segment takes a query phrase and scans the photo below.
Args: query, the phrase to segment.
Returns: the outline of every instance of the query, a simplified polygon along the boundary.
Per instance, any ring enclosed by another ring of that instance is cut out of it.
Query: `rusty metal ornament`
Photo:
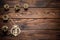
[[[12,35],[17,36],[21,33],[21,31],[18,25],[13,25],[13,26],[10,31]]]
[[[9,19],[8,15],[4,15],[2,18],[4,19],[2,20],[8,20]]]
[[[8,22],[9,18],[9,16],[8,15],[4,15],[3,17],[2,15],[3,22]]]
[[[5,11],[8,11],[9,10],[9,6],[10,5],[6,4],[4,6]]]
[[[25,2],[23,6],[25,11],[27,11],[29,7],[30,6],[26,3]]]
[[[17,3],[14,7],[14,8],[17,13],[20,9],[20,5],[18,4]]]
[[[8,31],[8,26],[4,26],[0,29],[3,29],[1,30],[5,32]]]

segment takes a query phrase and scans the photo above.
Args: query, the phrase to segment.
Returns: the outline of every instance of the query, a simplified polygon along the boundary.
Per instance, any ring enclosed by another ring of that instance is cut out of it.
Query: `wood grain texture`
[[[2,0],[0,6],[1,4],[0,11],[0,28],[5,25],[9,27],[9,31],[13,26],[14,25],[18,25],[21,29],[21,34],[20,34],[16,37],[15,37],[12,35],[5,36],[1,36],[1,34],[0,35],[0,40],[60,40],[60,7],[59,9],[60,5],[60,0]],[[5,14],[9,16],[9,21],[6,23],[4,23],[2,19],[1,19],[4,14],[5,16]],[[22,9],[18,12],[15,12],[14,8],[14,4],[15,6],[16,4],[20,4],[21,8]],[[9,3],[10,9],[8,12],[4,11],[3,6],[3,5],[7,3],[8,5]],[[23,6],[24,3],[28,3],[29,5],[29,10],[28,11],[24,11]],[[1,33],[1,29],[0,32]],[[1,9],[1,7],[2,7],[2,8]]]
[[[0,15],[1,13],[2,14],[6,15],[5,14],[9,15],[10,18],[60,18],[60,9],[54,8],[56,9],[52,8],[29,8],[29,10],[28,11],[24,11],[24,9],[22,7],[20,11],[16,13],[14,9],[15,8],[9,8],[11,9],[7,12],[1,11]],[[3,9],[2,8],[2,10],[3,10]],[[2,16],[3,15],[1,15],[1,16]],[[1,17],[0,16],[0,18],[1,18]]]
[[[59,8],[58,7],[60,8],[59,4],[60,6],[60,0],[22,0],[23,4],[26,3],[27,3],[31,6],[29,7],[45,7],[43,8],[47,7],[50,8],[48,7],[55,8],[53,7],[57,8],[55,7]]]
[[[59,32],[60,34],[60,31],[54,30],[22,30],[21,34],[16,37],[12,36],[10,36],[2,37],[1,40],[2,40],[6,39],[4,40],[56,40],[56,38],[58,35]],[[3,39],[3,38],[4,38],[4,39]]]
[[[9,6],[10,4],[12,8],[13,6],[14,5],[18,3],[21,4],[22,2],[22,7],[24,3],[28,3],[29,5],[29,7],[50,7],[55,8],[53,7],[57,8],[55,7],[59,8],[58,7],[60,8],[60,0],[7,0],[9,1],[5,0],[4,1],[4,2],[9,4]]]
[[[10,19],[8,23],[3,23],[3,21],[0,21],[1,26],[6,25],[8,25],[10,27],[14,25],[17,24],[15,25],[20,25],[18,26],[22,29],[20,30],[39,30],[44,29],[42,30],[47,29],[60,29],[60,19]],[[11,25],[11,26],[10,26],[10,25]]]
[[[60,8],[60,0],[2,0],[1,3],[2,1],[2,5],[7,3],[8,5],[9,3],[10,7],[14,7],[12,6],[16,4],[21,4],[22,8],[24,3],[28,3],[29,5],[29,7],[35,7],[39,8],[37,7],[46,8]]]

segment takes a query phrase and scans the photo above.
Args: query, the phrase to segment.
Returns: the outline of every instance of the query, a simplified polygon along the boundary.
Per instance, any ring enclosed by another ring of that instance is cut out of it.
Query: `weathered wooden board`
[[[10,5],[10,7],[12,7],[16,4],[21,4],[22,8],[24,3],[28,3],[29,5],[29,7],[43,7],[46,8],[46,7],[50,8],[48,7],[53,8],[60,8],[60,0],[1,0],[1,4],[6,4],[6,3]]]
[[[59,6],[60,8],[60,0],[22,0],[23,3],[27,3],[31,6],[29,7],[54,7],[52,8],[56,7],[58,8]]]
[[[15,25],[16,24],[17,26],[18,24],[22,31],[23,30],[39,30],[44,29],[42,30],[47,29],[60,29],[60,19],[10,19],[8,23],[6,24],[7,23],[3,23],[2,19],[0,23],[3,27],[3,25],[8,25],[10,27],[13,25]],[[10,26],[10,25],[11,25],[11,26]]]
[[[0,28],[5,25],[9,27],[9,31],[13,27],[13,25],[19,25],[20,28],[21,28],[21,34],[19,34],[17,37],[15,37],[11,35],[8,35],[8,36],[4,36],[5,37],[1,36],[1,34],[0,34],[0,40],[60,40],[60,0],[2,0],[0,1],[0,18],[2,18],[3,15],[7,14],[9,16],[9,21],[6,23],[4,23],[2,19],[0,19]],[[10,8],[10,10],[7,13],[6,11],[5,12],[3,8],[1,8],[1,7],[3,7],[4,4],[6,4],[6,3],[9,4]],[[20,4],[21,7],[21,10],[19,12],[15,12],[15,10],[14,10],[14,5],[16,5],[16,4]],[[28,3],[29,4],[29,10],[28,11],[24,11],[23,6],[24,3]],[[1,32],[0,32],[1,33]]]
[[[60,31],[54,30],[22,30],[21,34],[16,37],[12,36],[10,36],[2,37],[1,40],[5,40],[3,39],[8,40],[56,40],[56,38],[59,34],[60,36],[60,34],[57,33],[60,33]]]
[[[29,10],[28,11],[24,11],[24,9],[22,7],[20,11],[16,13],[14,9],[15,8],[9,8],[11,9],[7,12],[1,11],[0,15],[1,13],[2,14],[6,15],[5,14],[9,15],[10,18],[60,18],[60,9],[54,8],[56,9],[52,8],[29,8]],[[3,15],[1,15],[1,16],[2,16]],[[0,16],[0,18],[1,18],[1,17]]]

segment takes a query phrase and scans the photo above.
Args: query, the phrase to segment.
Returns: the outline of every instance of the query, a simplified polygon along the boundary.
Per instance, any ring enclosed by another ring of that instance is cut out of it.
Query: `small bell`
[[[23,6],[25,11],[27,11],[29,7],[30,6],[26,3],[25,2],[24,6]]]
[[[9,10],[9,5],[7,4],[4,5],[4,10],[7,11]]]
[[[3,22],[6,22],[4,23],[8,22],[9,18],[8,15],[5,15],[1,18],[3,18]]]
[[[2,36],[7,36],[8,34],[8,26],[4,26],[0,29],[2,30]]]
[[[7,26],[3,26],[2,28],[2,32],[3,30],[4,32],[8,31],[8,27]]]
[[[20,5],[18,4],[17,3],[14,7],[16,12],[18,12],[20,9]]]

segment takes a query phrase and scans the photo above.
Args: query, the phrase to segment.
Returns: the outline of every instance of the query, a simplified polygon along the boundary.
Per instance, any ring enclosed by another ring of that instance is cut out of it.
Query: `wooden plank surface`
[[[22,8],[24,3],[28,3],[29,5],[29,7],[40,7],[44,8],[42,7],[47,8],[60,8],[60,0],[1,0],[2,4],[1,2],[2,5],[6,4],[6,3],[10,5],[10,7],[15,7],[13,5],[17,4],[21,4]]]
[[[11,35],[6,36],[2,37],[0,34],[0,40],[60,40],[60,7],[59,9],[60,5],[60,0],[4,0],[0,1],[1,4],[0,4],[3,8],[3,5],[7,3],[8,5],[9,3],[10,9],[8,12],[4,11],[4,9],[0,7],[0,28],[5,25],[9,27],[9,31],[13,26],[14,25],[19,25],[19,26],[21,29],[21,34],[20,34],[16,37],[15,37]],[[4,23],[2,19],[1,19],[3,15],[5,15],[6,13],[9,17],[9,21],[6,23]],[[21,8],[21,10],[20,11],[16,13],[14,9],[14,5],[17,5],[15,4],[20,4]],[[23,6],[24,3],[28,3],[29,5],[29,10],[28,11],[24,11]],[[43,8],[40,8],[41,7]],[[0,33],[1,33],[1,32],[0,31]]]
[[[56,40],[56,38],[58,35],[59,32],[60,34],[60,31],[54,30],[22,30],[21,34],[16,37],[12,36],[10,36],[2,37],[1,40],[5,40],[3,39],[8,40]]]
[[[48,7],[54,7],[52,8],[57,7],[57,8],[60,7],[60,0],[22,0],[23,3],[27,3],[31,6],[29,7],[45,7],[43,8]]]
[[[8,25],[10,27],[11,27],[16,24],[17,26],[18,24],[22,31],[23,30],[37,30],[44,29],[42,30],[47,29],[60,29],[60,19],[10,19],[8,23],[3,23],[3,21],[1,19],[0,21],[1,26],[0,27],[4,26],[2,25]],[[12,26],[10,26],[10,25],[11,25]]]
[[[60,18],[60,9],[54,8],[56,9],[52,8],[29,8],[29,10],[28,11],[24,11],[24,9],[22,7],[20,11],[16,13],[14,9],[15,8],[9,8],[11,9],[7,12],[5,12],[2,8],[3,12],[2,10],[0,14],[2,14],[6,15],[5,14],[9,15],[9,18]],[[1,18],[2,15],[0,17]]]

